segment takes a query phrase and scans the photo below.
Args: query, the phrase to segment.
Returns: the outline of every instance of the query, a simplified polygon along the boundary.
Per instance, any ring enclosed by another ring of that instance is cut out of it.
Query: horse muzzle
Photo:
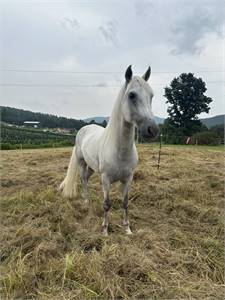
[[[159,132],[159,130],[158,126],[154,120],[151,119],[147,121],[141,123],[139,127],[140,129],[141,134],[144,138],[148,138],[152,139],[156,138]]]

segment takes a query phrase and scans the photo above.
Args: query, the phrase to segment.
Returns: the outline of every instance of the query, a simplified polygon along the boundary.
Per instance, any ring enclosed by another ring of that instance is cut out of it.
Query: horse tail
[[[69,164],[66,176],[62,183],[60,185],[59,190],[62,191],[63,196],[71,198],[77,195],[78,177],[78,163],[76,153],[76,146],[74,146],[74,147],[71,158]]]

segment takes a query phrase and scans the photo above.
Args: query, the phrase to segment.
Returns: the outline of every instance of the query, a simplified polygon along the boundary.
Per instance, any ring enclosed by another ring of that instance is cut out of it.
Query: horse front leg
[[[102,231],[103,235],[107,236],[108,234],[108,226],[109,222],[108,217],[108,213],[111,206],[111,202],[109,197],[110,185],[110,181],[107,175],[106,174],[102,174],[102,184],[104,196],[103,208],[104,210],[104,217],[102,227]]]
[[[133,174],[132,173],[126,181],[122,182],[122,187],[123,203],[124,215],[123,220],[123,224],[125,229],[125,233],[129,235],[133,233],[132,232],[130,228],[128,214],[128,199],[129,201],[128,195],[130,186],[133,178]]]

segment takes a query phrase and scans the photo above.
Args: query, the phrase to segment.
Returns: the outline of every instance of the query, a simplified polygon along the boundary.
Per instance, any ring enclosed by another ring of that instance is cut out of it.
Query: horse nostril
[[[150,137],[153,137],[154,135],[151,129],[151,127],[148,127],[147,130]]]

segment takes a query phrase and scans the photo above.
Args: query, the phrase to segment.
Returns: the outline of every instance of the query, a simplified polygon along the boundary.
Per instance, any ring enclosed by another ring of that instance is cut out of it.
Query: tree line
[[[54,115],[41,113],[38,113],[16,108],[2,106],[0,107],[1,111],[1,119],[2,121],[7,123],[21,126],[26,121],[39,121],[40,123],[40,127],[45,128],[59,128],[74,129],[78,130],[86,124],[84,121],[80,120],[72,119],[73,118],[59,117]]]

